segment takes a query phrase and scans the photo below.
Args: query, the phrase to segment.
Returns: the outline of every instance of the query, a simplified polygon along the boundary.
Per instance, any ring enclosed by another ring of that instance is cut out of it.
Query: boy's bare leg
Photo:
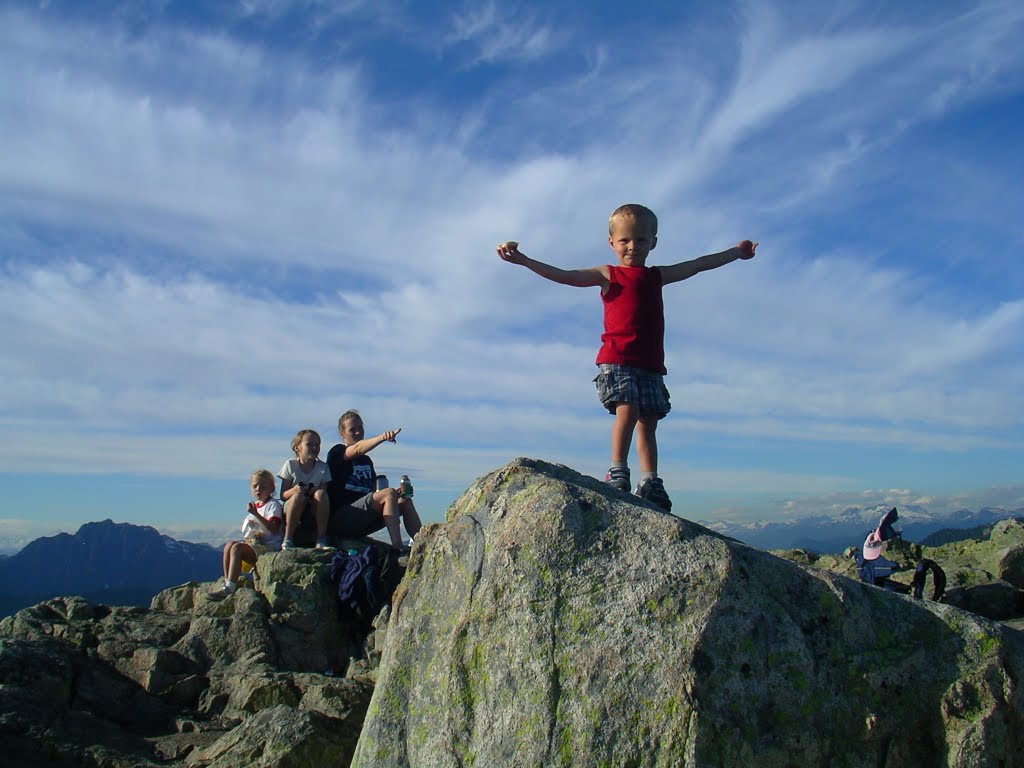
[[[656,438],[658,419],[652,415],[643,415],[638,418],[636,429],[638,461],[641,472],[652,472],[657,474],[658,460],[658,452]]]
[[[398,510],[406,531],[411,538],[416,536],[422,526],[418,513],[411,498],[398,498]]]
[[[657,477],[658,457],[656,438],[656,431],[658,420],[655,416],[645,414],[639,417],[636,430],[637,436],[637,448],[640,467],[643,474],[636,492],[642,498],[652,502],[666,511],[671,512],[672,503],[665,490],[661,479]]]
[[[611,459],[612,463],[620,462],[627,463],[633,432],[639,416],[637,407],[629,403],[619,402],[615,407],[615,419],[612,430],[611,439]]]
[[[306,496],[302,493],[297,493],[287,500],[284,507],[285,515],[285,539],[292,540],[301,520],[306,504]]]
[[[325,539],[327,530],[330,512],[329,497],[325,490],[320,489],[314,492],[315,514],[315,518],[317,533],[317,541]]]

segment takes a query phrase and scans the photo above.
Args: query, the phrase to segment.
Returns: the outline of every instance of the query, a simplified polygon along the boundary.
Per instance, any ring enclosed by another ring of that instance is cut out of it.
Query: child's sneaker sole
[[[671,512],[672,502],[664,488],[663,483],[660,478],[654,478],[643,482],[636,487],[635,495],[654,504],[667,512]]]
[[[221,601],[233,595],[238,590],[229,590],[226,586],[212,592],[207,592],[205,595],[206,600],[216,602]]]

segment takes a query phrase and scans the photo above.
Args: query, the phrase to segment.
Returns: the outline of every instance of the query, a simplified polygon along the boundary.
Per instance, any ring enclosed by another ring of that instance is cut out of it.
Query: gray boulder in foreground
[[[476,482],[449,511],[447,524],[426,527],[418,537],[409,572],[395,599],[378,679],[352,764],[360,767],[413,766],[871,766],[1024,766],[1024,703],[1018,683],[1024,673],[1024,647],[1017,632],[945,605],[899,596],[828,572],[791,563],[667,514],[567,468],[520,458]]]

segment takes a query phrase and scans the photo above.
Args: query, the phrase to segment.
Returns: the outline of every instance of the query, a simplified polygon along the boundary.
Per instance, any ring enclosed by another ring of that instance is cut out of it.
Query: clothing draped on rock
[[[912,583],[915,598],[922,599],[924,591],[927,573],[931,571],[933,582],[932,601],[940,601],[944,594],[946,583],[946,575],[942,568],[934,561],[926,557],[918,561]]]
[[[339,609],[343,617],[364,628],[369,625],[384,605],[389,602],[405,571],[399,561],[398,551],[389,551],[380,556],[377,547],[370,545],[359,551],[339,551],[333,556],[329,568],[329,578],[338,583]]]

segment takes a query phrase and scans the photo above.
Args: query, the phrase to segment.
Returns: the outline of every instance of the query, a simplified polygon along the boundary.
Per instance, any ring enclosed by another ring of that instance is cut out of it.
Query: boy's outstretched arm
[[[739,259],[746,260],[754,257],[758,243],[745,240],[736,246],[721,252],[707,255],[691,260],[672,265],[659,267],[662,277],[662,283],[666,284],[684,280],[699,273],[720,267]]]
[[[592,287],[599,286],[603,289],[608,283],[608,271],[605,266],[573,270],[565,270],[530,258],[518,251],[518,242],[508,241],[497,246],[497,254],[505,261],[526,267],[540,276],[557,283],[577,287]]]

